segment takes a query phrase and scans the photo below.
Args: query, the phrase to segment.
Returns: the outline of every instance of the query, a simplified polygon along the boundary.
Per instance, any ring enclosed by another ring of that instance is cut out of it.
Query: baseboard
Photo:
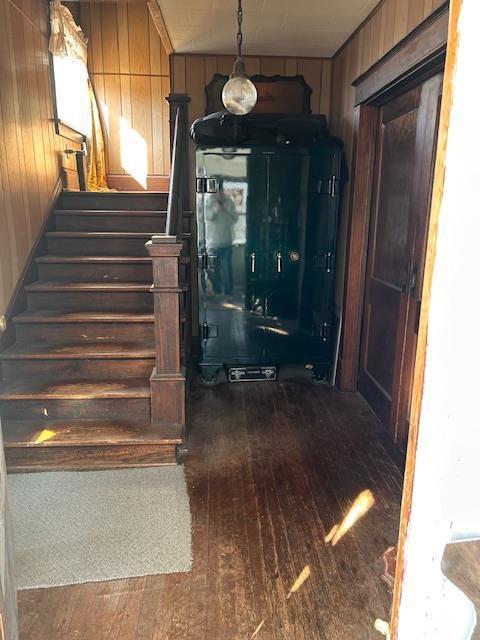
[[[23,269],[11,296],[9,303],[5,312],[6,329],[0,337],[0,352],[15,340],[14,329],[11,319],[26,309],[26,299],[25,286],[39,278],[38,277],[36,258],[43,254],[47,253],[45,234],[50,228],[53,222],[53,215],[55,204],[62,190],[62,180],[60,176],[53,190],[47,207],[47,211],[41,227],[29,253]]]
[[[168,192],[169,188],[169,176],[157,176],[153,175],[147,177],[147,185],[146,189],[141,185],[131,176],[127,175],[107,174],[107,182],[110,188],[116,189],[120,191],[153,191]]]

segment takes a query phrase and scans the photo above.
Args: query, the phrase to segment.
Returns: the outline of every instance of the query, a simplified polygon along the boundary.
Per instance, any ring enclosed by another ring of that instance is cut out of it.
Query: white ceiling
[[[331,56],[373,9],[380,0],[243,0],[243,54],[248,55],[319,56]],[[237,0],[158,0],[175,53],[234,53],[236,38],[236,16]]]

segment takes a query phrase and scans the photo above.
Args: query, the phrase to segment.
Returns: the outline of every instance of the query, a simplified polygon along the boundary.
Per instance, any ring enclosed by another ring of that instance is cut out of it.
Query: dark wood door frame
[[[360,350],[362,316],[365,288],[365,278],[375,157],[376,139],[380,106],[389,100],[442,70],[444,66],[448,32],[448,1],[400,42],[368,71],[353,82],[355,87],[354,136],[351,173],[351,187],[349,201],[349,216],[346,253],[347,257],[343,312],[343,334],[341,343],[338,385],[342,391],[357,391]]]

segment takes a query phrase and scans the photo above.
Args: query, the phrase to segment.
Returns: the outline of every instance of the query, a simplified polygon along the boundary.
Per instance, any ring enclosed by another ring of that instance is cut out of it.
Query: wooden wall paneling
[[[186,60],[186,84],[188,88],[188,93],[190,100],[188,107],[189,118],[190,122],[204,115],[205,93],[205,65],[203,56],[188,56]]]
[[[21,152],[20,156],[23,160],[24,181],[22,186],[25,191],[27,206],[25,218],[28,246],[33,243],[32,219],[40,208],[40,200],[33,142],[33,135],[30,106],[30,95],[28,79],[28,71],[25,53],[26,49],[23,26],[25,22],[29,32],[27,37],[31,37],[31,24],[24,19],[18,11],[12,11],[12,23],[15,71],[17,76],[18,104],[18,111],[20,128],[19,133],[19,142],[21,146]]]
[[[126,3],[119,3],[116,5],[117,19],[119,58],[119,72],[129,74],[130,70],[129,41],[128,16],[128,8]]]
[[[91,10],[89,2],[79,2],[80,10],[80,24],[84,33],[88,37],[87,52],[87,56],[88,66],[90,73],[94,72],[93,42],[91,26]]]
[[[423,2],[418,0],[409,0],[408,8],[407,27],[407,32],[409,32],[417,26],[423,20],[424,16],[424,9]]]
[[[36,59],[36,54],[35,50],[36,38],[35,29],[28,23],[24,20],[25,51],[28,79],[28,86],[33,144],[32,144],[35,161],[35,170],[37,178],[40,210],[44,210],[47,204],[49,195],[49,183],[47,173],[47,154],[45,154],[45,144],[51,144],[51,138],[48,134],[45,141],[40,108],[40,103],[44,93],[44,88],[43,83],[38,83],[37,71],[35,63]],[[39,227],[39,220],[33,226],[33,233],[35,237]]]
[[[108,2],[109,3],[102,3],[100,8],[101,18],[102,45],[103,73],[119,73],[120,69],[119,62],[119,45],[118,36],[117,13],[117,8],[116,4]]]
[[[408,12],[409,0],[396,0],[395,7],[395,13],[394,36],[394,44],[398,43],[407,33],[408,19]]]
[[[165,175],[164,164],[164,153],[163,114],[162,78],[151,76],[151,100],[152,108],[151,112],[152,122],[152,158],[153,164],[151,170],[152,174]]]
[[[229,55],[220,55],[217,57],[218,73],[228,75],[232,72],[233,66],[235,60],[235,56]]]
[[[311,59],[299,59],[298,64],[298,73],[303,76],[308,85],[312,88],[311,101],[311,107],[312,113],[320,113],[320,91],[322,79],[322,59]]]
[[[281,57],[261,57],[260,62],[260,73],[264,75],[270,76],[279,75],[285,75],[285,58]]]
[[[253,75],[260,74],[261,70],[261,58],[254,56],[250,56],[245,58],[246,70],[249,75]]]
[[[103,38],[101,26],[101,5],[98,3],[90,3],[90,36],[92,40],[91,57],[91,70],[95,73],[103,73],[104,69],[103,64]]]
[[[162,49],[160,38],[157,31],[154,23],[149,11],[148,12],[149,48],[150,54],[150,75],[161,75],[162,73],[161,48]]]
[[[120,78],[121,106],[121,117],[126,125],[132,127],[132,110],[131,87],[131,75],[121,75]],[[122,164],[122,144],[126,144],[121,138],[120,145],[120,174],[125,174],[126,172]]]
[[[424,0],[423,14],[423,18],[427,17],[432,13],[433,9],[433,0]]]
[[[163,175],[170,175],[170,142],[169,119],[169,106],[166,99],[170,92],[170,78],[168,77],[162,76],[161,81],[161,92],[162,90],[161,98],[163,125],[162,145],[163,151],[163,164],[164,168]]]
[[[151,104],[151,88],[150,77],[132,75],[131,80],[132,110],[132,128],[139,134],[146,144],[148,173],[153,173],[152,127],[151,120],[152,107]]]
[[[362,72],[366,71],[370,66],[372,62],[372,44],[373,36],[372,32],[373,24],[373,18],[367,22],[364,28],[361,32],[360,36],[362,44],[360,68]]]
[[[331,107],[332,72],[332,60],[322,60],[322,72],[320,92],[320,104],[319,113],[324,114],[327,116],[328,121],[330,121]]]
[[[217,56],[205,56],[205,85],[207,85],[213,77],[218,71],[218,67]],[[202,114],[203,116],[205,113],[205,106]],[[246,62],[247,66],[250,63]],[[247,72],[250,73],[250,71]]]
[[[0,0],[0,87],[0,230],[0,314],[10,314],[11,303],[27,261],[51,206],[52,198],[58,187],[64,157],[62,153],[65,141],[54,133],[52,91],[49,67],[47,23],[48,3],[11,0]]]
[[[392,48],[394,44],[395,30],[395,0],[386,0],[385,4],[386,6],[386,13],[385,30],[383,38],[383,48],[382,55],[384,54]]]
[[[297,64],[298,64],[297,58],[286,58],[285,63],[285,75],[290,76],[296,76],[298,72],[297,68]]]
[[[128,5],[129,52],[130,60],[130,72],[133,74],[150,74],[150,56],[148,30],[148,9],[145,3],[133,3]]]
[[[433,1],[432,9],[434,10],[440,7],[444,4],[445,0],[433,0]]]
[[[173,93],[186,93],[186,78],[185,67],[186,63],[185,56],[179,55],[171,55],[171,68],[172,90]]]
[[[103,76],[104,88],[104,100],[105,104],[108,108],[108,126],[106,126],[106,145],[108,152],[108,162],[109,172],[114,173],[122,173],[121,158],[120,124],[121,110],[121,91],[120,76],[117,74],[106,74]]]

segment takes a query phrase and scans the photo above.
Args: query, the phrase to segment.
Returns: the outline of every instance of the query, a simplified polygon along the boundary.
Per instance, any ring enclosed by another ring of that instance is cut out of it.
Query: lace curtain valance
[[[84,35],[81,29],[75,22],[69,9],[61,4],[60,0],[53,0],[50,4],[51,36],[49,42],[49,49],[52,54],[63,57],[79,60],[86,64],[87,60],[87,39]]]

